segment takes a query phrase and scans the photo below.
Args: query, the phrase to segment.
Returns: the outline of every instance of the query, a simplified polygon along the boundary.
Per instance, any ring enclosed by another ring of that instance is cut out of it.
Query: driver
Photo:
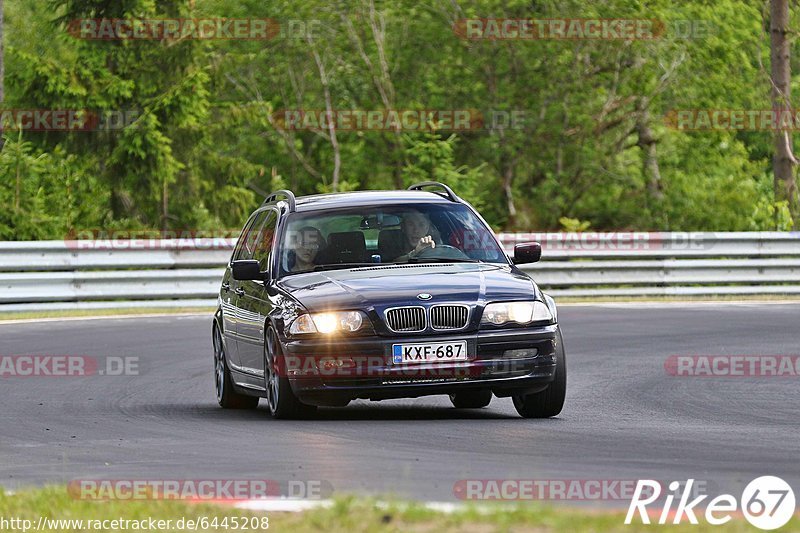
[[[436,247],[436,243],[441,242],[438,236],[438,232],[431,222],[427,215],[415,210],[406,213],[402,216],[401,225],[401,230],[402,236],[400,244],[400,251],[404,253],[393,260],[396,262],[403,262],[415,257],[428,248],[432,249]]]
[[[316,261],[319,251],[326,246],[324,237],[320,230],[312,226],[305,226],[298,231],[297,240],[293,244],[294,262],[290,270],[292,272],[303,272],[312,270],[316,265]]]

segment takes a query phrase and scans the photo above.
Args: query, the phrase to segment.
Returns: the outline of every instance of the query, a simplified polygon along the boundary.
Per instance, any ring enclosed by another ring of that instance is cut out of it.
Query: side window
[[[234,248],[234,250],[231,258],[231,262],[236,260],[241,259],[242,251],[247,236],[253,223],[254,219],[252,218],[248,220],[241,233]]]
[[[271,210],[266,212],[266,219],[254,243],[254,249],[253,258],[259,261],[261,271],[264,272],[270,269],[272,250],[275,237],[277,218],[277,213]]]
[[[251,259],[255,250],[255,246],[259,231],[268,212],[259,212],[256,216],[252,217],[250,223],[247,224],[240,237],[233,255],[233,260]]]

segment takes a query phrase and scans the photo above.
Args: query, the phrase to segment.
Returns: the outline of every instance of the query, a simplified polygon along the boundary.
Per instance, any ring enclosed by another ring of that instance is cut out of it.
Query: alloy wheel
[[[224,349],[219,331],[215,326],[214,330],[213,341],[215,364],[215,387],[217,400],[221,403],[224,394],[225,378],[225,356]]]
[[[270,410],[273,415],[277,410],[278,399],[280,394],[280,378],[277,374],[275,366],[275,340],[276,342],[274,331],[270,328],[267,333],[267,337],[265,345],[265,387],[267,391],[267,397]]]

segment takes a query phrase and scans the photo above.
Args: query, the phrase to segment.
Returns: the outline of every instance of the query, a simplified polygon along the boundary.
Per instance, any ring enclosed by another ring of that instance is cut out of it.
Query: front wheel
[[[258,397],[244,395],[236,393],[233,388],[233,385],[225,354],[225,350],[221,335],[218,326],[214,324],[212,336],[214,351],[215,375],[215,386],[217,401],[221,407],[229,409],[255,409],[259,401]]]
[[[451,401],[454,407],[462,409],[467,408],[482,408],[487,406],[490,404],[492,397],[492,392],[488,389],[483,390],[461,392],[449,395]]]
[[[292,391],[290,382],[280,369],[284,366],[281,358],[282,354],[276,333],[272,327],[268,327],[265,339],[264,360],[265,374],[265,385],[270,413],[275,419],[284,419],[305,418],[310,416],[317,410],[316,406],[302,403]]]
[[[513,402],[518,414],[524,418],[547,418],[557,416],[561,411],[565,402],[567,374],[566,357],[560,327],[557,334],[555,378],[545,390],[532,394],[513,396]]]

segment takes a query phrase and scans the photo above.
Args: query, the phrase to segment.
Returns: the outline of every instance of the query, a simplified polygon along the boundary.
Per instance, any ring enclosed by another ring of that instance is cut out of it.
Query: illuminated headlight
[[[362,312],[358,311],[346,311],[342,312],[332,312],[308,314],[304,314],[298,317],[291,325],[289,330],[290,334],[304,334],[313,333],[332,334],[338,332],[344,332],[346,333],[355,332],[361,329],[365,322],[365,318]]]
[[[547,306],[544,302],[536,301],[524,301],[522,302],[507,302],[493,303],[486,306],[483,313],[482,323],[490,325],[501,325],[509,323],[516,324],[525,324],[544,321],[550,322],[554,319]]]

